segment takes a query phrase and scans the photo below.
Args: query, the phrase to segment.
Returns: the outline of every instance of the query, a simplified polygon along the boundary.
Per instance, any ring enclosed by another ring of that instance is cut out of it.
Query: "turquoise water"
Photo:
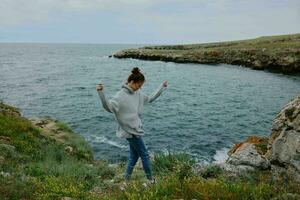
[[[136,45],[108,45],[76,44],[0,44],[0,100],[18,107],[26,117],[45,116],[50,116],[66,122],[74,131],[82,135],[92,145],[96,159],[107,159],[111,162],[125,160],[128,153],[127,140],[116,138],[115,134],[116,124],[112,115],[104,111],[100,103],[95,87],[100,80],[104,83],[107,97],[112,97],[120,88],[134,66],[139,66],[147,79],[142,89],[145,93],[150,94],[165,80],[169,80],[169,88],[154,102],[145,107],[142,120],[145,130],[144,140],[151,152],[167,151],[178,152],[185,152],[202,161],[210,162],[221,158],[228,148],[251,135],[269,135],[273,119],[283,106],[292,98],[300,92],[300,77],[253,70],[239,66],[223,65],[180,64],[155,61],[142,61],[131,59],[123,59],[107,58],[113,53],[122,49],[140,47]]]

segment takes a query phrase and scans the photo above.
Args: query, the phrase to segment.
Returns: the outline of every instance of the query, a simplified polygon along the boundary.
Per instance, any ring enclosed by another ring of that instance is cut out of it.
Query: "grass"
[[[300,194],[300,189],[290,176],[284,175],[282,179],[276,179],[267,171],[259,171],[239,177],[228,176],[220,168],[212,166],[205,169],[204,173],[199,174],[194,170],[195,161],[185,154],[161,153],[155,155],[152,163],[154,173],[158,183],[146,188],[142,185],[145,181],[144,172],[137,167],[134,171],[133,180],[125,191],[120,190],[119,186],[123,180],[123,174],[126,166],[121,164],[111,168],[106,161],[96,161],[81,155],[80,151],[75,150],[81,148],[81,152],[89,152],[89,148],[84,149],[88,146],[81,137],[77,136],[63,122],[59,126],[70,134],[65,143],[60,143],[44,134],[28,120],[20,116],[8,113],[6,108],[6,113],[0,112],[0,136],[10,137],[10,141],[0,140],[0,155],[5,159],[0,164],[0,172],[8,173],[7,177],[0,174],[0,199],[6,200],[23,199],[60,199],[64,197],[70,197],[74,199],[100,200],[105,199],[109,200],[122,199],[138,200],[149,199],[251,199],[270,199],[274,197],[279,197],[288,193]],[[74,153],[69,153],[64,148],[69,145],[75,148]]]
[[[0,164],[0,172],[4,172],[10,174],[6,177],[0,177],[0,199],[53,199],[60,198],[66,195],[76,198],[87,198],[91,196],[89,190],[95,185],[99,184],[105,179],[112,178],[115,174],[115,169],[108,167],[108,163],[104,162],[96,162],[92,160],[92,154],[91,149],[82,137],[72,132],[72,130],[63,123],[57,122],[60,130],[68,132],[68,137],[65,143],[58,143],[53,139],[41,133],[41,130],[33,125],[29,120],[18,115],[14,115],[9,109],[14,109],[13,107],[5,106],[5,112],[0,112],[0,136],[9,138],[9,141],[0,140],[0,156],[4,157],[4,162]],[[65,147],[70,145],[74,149],[72,153],[66,152]]]

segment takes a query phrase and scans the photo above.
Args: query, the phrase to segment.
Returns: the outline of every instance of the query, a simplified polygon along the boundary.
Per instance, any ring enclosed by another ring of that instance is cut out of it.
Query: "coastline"
[[[129,197],[134,200],[141,199],[161,199],[167,195],[168,199],[185,198],[190,199],[204,197],[208,199],[249,199],[249,196],[257,196],[253,199],[269,199],[273,198],[284,199],[296,199],[300,197],[299,183],[300,181],[299,154],[300,110],[300,94],[298,94],[276,115],[273,121],[272,132],[269,137],[250,136],[247,140],[234,145],[227,153],[228,157],[224,163],[222,158],[228,149],[221,149],[215,157],[216,162],[208,164],[197,163],[185,154],[156,154],[152,157],[153,169],[157,182],[154,186],[144,186],[146,180],[140,162],[135,168],[132,182],[124,189],[123,175],[126,163],[110,164],[103,160],[94,160],[91,148],[84,138],[73,132],[65,123],[49,118],[28,119],[23,117],[19,109],[0,102],[0,198],[5,199],[87,199],[91,200],[106,199],[125,199]],[[143,194],[142,198],[135,194]]]
[[[274,72],[280,72],[292,74],[296,74],[300,73],[300,33],[296,34],[275,36],[266,36],[253,39],[237,41],[209,43],[199,44],[177,45],[147,46],[136,49],[126,49],[109,56],[122,59],[125,58],[130,58],[144,60],[162,61],[180,63],[187,63],[210,64],[214,65],[219,64],[224,64],[239,65],[251,68],[257,70],[266,70]]]

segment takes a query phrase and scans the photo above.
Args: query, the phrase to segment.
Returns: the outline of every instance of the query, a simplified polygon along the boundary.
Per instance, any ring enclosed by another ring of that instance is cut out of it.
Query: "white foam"
[[[216,151],[216,153],[213,158],[214,159],[213,163],[219,164],[220,163],[224,163],[228,157],[227,152],[231,149],[227,148],[223,148],[221,149]]]
[[[112,141],[108,139],[104,136],[95,136],[91,138],[91,141],[95,142],[96,141],[98,143],[103,143],[111,145],[116,147],[120,148],[124,149],[122,148],[127,148],[127,146],[123,145],[120,144],[114,141]]]

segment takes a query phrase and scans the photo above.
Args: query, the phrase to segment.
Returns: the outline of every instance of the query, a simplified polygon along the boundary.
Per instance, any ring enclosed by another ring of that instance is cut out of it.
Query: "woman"
[[[152,174],[151,165],[148,152],[142,138],[144,132],[142,128],[142,123],[140,117],[139,117],[142,113],[143,109],[143,105],[149,103],[153,102],[163,91],[168,86],[168,82],[164,81],[154,93],[150,96],[145,95],[142,91],[138,90],[141,88],[145,81],[144,75],[140,72],[139,68],[135,67],[130,75],[127,80],[127,83],[123,84],[121,90],[117,92],[115,96],[111,99],[107,100],[103,92],[104,88],[103,84],[99,83],[96,88],[102,102],[104,109],[113,114],[118,124],[118,127],[116,133],[117,137],[126,138],[129,143],[130,151],[128,161],[128,165],[125,174],[125,180],[129,181],[134,167],[139,157],[141,157],[143,168],[145,172],[147,179],[154,183],[154,180]]]

